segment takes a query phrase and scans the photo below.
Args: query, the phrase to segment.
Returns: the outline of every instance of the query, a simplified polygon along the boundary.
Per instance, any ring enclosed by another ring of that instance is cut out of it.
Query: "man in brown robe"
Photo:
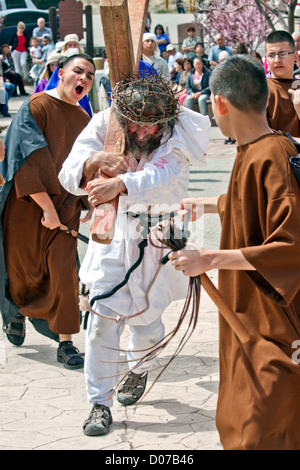
[[[59,82],[56,89],[31,96],[29,100],[20,111],[27,119],[21,120],[20,133],[34,134],[32,138],[32,150],[10,179],[5,178],[11,186],[7,195],[2,215],[3,245],[7,279],[6,294],[18,308],[22,316],[46,320],[51,331],[59,335],[59,345],[57,359],[69,368],[83,367],[83,359],[72,343],[71,335],[80,331],[80,321],[78,303],[78,293],[79,287],[76,258],[77,240],[58,229],[60,223],[78,231],[80,213],[83,206],[81,198],[69,194],[60,184],[57,176],[76,138],[90,120],[88,114],[78,105],[78,101],[91,90],[94,77],[94,64],[91,58],[85,55],[77,55],[66,59],[59,70]],[[21,336],[24,336],[25,318],[17,318],[8,325],[6,332],[13,345],[22,345],[23,337],[18,343],[18,323],[22,325]],[[12,140],[21,140],[17,127],[7,140],[6,147],[14,146]],[[10,161],[16,157],[8,153],[5,164],[8,168],[7,175],[14,164]],[[38,145],[35,135],[45,138],[45,144]],[[5,317],[6,312],[2,302],[1,311],[6,327]]]
[[[293,103],[292,96],[289,92],[290,89],[296,89],[300,87],[300,80],[295,79],[293,75],[295,62],[298,58],[298,53],[295,49],[295,44],[291,35],[285,31],[277,31],[270,33],[266,40],[266,56],[269,70],[272,76],[268,78],[269,97],[267,109],[267,115],[269,124],[272,129],[279,130],[290,133],[294,137],[300,137],[300,120]]]
[[[207,250],[191,244],[191,248],[172,253],[169,257],[176,269],[183,270],[187,276],[195,276],[214,268],[219,269],[219,290],[250,335],[250,341],[242,343],[220,314],[220,382],[216,421],[222,445],[227,450],[300,450],[299,424],[300,420],[299,392],[300,388],[300,370],[298,354],[300,335],[300,213],[299,209],[300,191],[297,181],[289,163],[289,158],[297,154],[294,144],[280,132],[272,132],[267,122],[265,111],[268,93],[264,70],[256,60],[246,56],[233,56],[215,69],[210,82],[215,118],[224,135],[234,135],[238,144],[237,155],[226,195],[214,198],[189,199],[182,201],[182,207],[192,209],[193,219],[205,212],[219,212],[222,224],[220,250]],[[243,80],[248,83],[247,89],[242,87]]]

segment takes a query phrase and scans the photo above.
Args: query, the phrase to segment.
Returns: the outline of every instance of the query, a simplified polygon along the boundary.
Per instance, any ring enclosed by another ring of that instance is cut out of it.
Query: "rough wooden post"
[[[131,75],[138,70],[141,51],[143,33],[144,33],[149,3],[149,0],[100,0],[100,14],[102,22],[105,45],[109,68],[110,80],[112,88],[120,81]],[[113,200],[99,206],[94,211],[91,224],[91,231],[92,239],[97,242],[107,244],[112,241],[114,234],[114,229],[118,205],[118,197]],[[119,125],[115,117],[115,113],[111,112],[105,143],[105,150],[125,154],[125,136],[124,131]],[[106,178],[109,177],[102,173],[97,176]]]

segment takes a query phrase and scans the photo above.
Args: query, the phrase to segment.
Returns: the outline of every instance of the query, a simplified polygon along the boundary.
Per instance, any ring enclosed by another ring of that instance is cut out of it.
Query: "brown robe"
[[[300,190],[287,158],[297,153],[292,143],[284,136],[269,134],[248,145],[239,147],[227,194],[219,199],[219,210],[222,224],[221,249],[241,249],[246,259],[255,267],[256,271],[219,270],[219,289],[248,331],[252,340],[242,345],[225,320],[220,314],[220,383],[216,422],[222,444],[225,450],[300,450],[300,364],[291,359],[299,347],[294,342],[300,339]]]
[[[77,137],[90,120],[86,112],[79,106],[72,105],[43,93],[39,93],[30,97],[29,106],[32,115],[48,143],[48,147],[40,149],[31,154],[14,176],[14,183],[7,198],[3,215],[3,238],[6,268],[7,268],[9,292],[15,304],[20,307],[20,313],[25,316],[47,320],[52,331],[58,334],[73,334],[78,332],[80,328],[78,301],[79,286],[76,259],[77,240],[58,229],[50,230],[41,225],[42,210],[28,195],[46,191],[50,196],[58,213],[61,223],[78,231],[82,200],[66,191],[60,184],[57,176]]]
[[[296,112],[292,100],[292,96],[287,92],[291,88],[298,88],[294,85],[298,82],[300,88],[300,80],[292,79],[278,79],[268,78],[269,98],[267,109],[267,116],[269,124],[272,129],[290,133],[293,137],[300,137],[300,121]]]

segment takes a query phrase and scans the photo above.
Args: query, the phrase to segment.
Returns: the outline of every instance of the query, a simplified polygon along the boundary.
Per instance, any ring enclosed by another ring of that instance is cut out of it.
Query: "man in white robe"
[[[86,186],[95,168],[95,161],[103,171],[102,163],[107,156],[103,149],[111,108],[95,115],[88,126],[79,136],[59,175],[60,183],[70,192],[77,195],[87,195],[94,206],[111,200],[115,195],[120,195],[114,238],[110,244],[101,244],[90,239],[85,257],[80,270],[80,279],[89,289],[93,310],[98,314],[90,314],[87,330],[85,372],[88,396],[92,410],[83,428],[85,435],[97,435],[106,434],[112,421],[110,410],[113,402],[112,397],[118,381],[119,344],[125,321],[113,321],[126,316],[131,332],[131,338],[128,350],[128,361],[131,372],[118,392],[118,401],[125,405],[133,404],[143,395],[146,386],[147,372],[151,367],[151,363],[138,363],[145,353],[137,351],[152,347],[164,337],[164,326],[161,318],[164,311],[171,302],[186,297],[188,284],[187,278],[167,264],[158,271],[159,261],[169,250],[157,248],[150,243],[146,246],[142,262],[132,273],[124,286],[111,296],[93,301],[96,297],[109,291],[122,281],[128,270],[139,258],[139,244],[143,238],[139,224],[142,218],[131,218],[128,212],[146,214],[151,209],[151,216],[174,211],[179,207],[181,199],[186,197],[189,183],[189,165],[201,165],[204,161],[209,138],[210,119],[187,109],[179,109],[177,100],[174,110],[168,113],[164,110],[169,109],[165,94],[174,97],[171,90],[163,80],[159,78],[159,85],[153,85],[155,91],[150,99],[151,105],[138,109],[139,121],[131,117],[127,119],[121,108],[122,100],[114,100],[119,123],[127,130],[127,152],[136,162],[136,168],[101,182],[94,180]],[[139,97],[146,100],[152,79],[142,78],[141,82],[146,84],[145,88],[136,82],[128,85],[128,89],[138,90],[135,94],[127,93],[130,98],[129,111],[137,111]],[[157,102],[160,115],[156,116],[155,103]],[[156,139],[154,146],[149,145],[151,138]],[[157,274],[156,280],[150,289],[151,282]],[[134,315],[144,310],[143,315]],[[112,158],[118,158],[112,153]]]

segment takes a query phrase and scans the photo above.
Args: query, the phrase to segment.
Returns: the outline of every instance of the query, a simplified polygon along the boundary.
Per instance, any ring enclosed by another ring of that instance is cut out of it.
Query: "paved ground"
[[[216,308],[203,289],[199,319],[196,330],[178,357],[171,364],[158,381],[137,407],[123,407],[116,402],[112,409],[114,421],[107,436],[90,438],[82,434],[82,423],[87,417],[89,409],[86,397],[83,371],[69,371],[56,361],[56,343],[36,333],[28,321],[25,344],[20,348],[12,347],[1,330],[0,335],[0,450],[105,450],[117,455],[118,451],[139,451],[144,450],[160,452],[169,451],[182,451],[188,455],[197,450],[222,450],[215,424],[215,416],[218,388],[218,322]],[[212,130],[206,166],[200,169],[192,168],[190,183],[190,194],[194,196],[219,194],[226,190],[235,154],[235,146],[224,146],[224,138],[215,126]],[[218,246],[220,228],[218,216],[205,216],[198,238],[206,248]],[[173,329],[184,302],[175,302],[163,313],[167,331]],[[167,362],[180,339],[180,335],[161,356],[157,365],[161,366]],[[83,351],[85,334],[83,330],[74,339],[75,344]],[[22,100],[15,98],[9,101],[10,112],[14,115]],[[150,387],[159,370],[150,373],[149,383]],[[125,348],[128,338],[128,329],[121,339]],[[10,121],[0,117],[0,126]],[[80,242],[81,257],[86,247]],[[217,283],[215,271],[209,275]],[[82,226],[81,231],[85,232],[89,229]],[[126,456],[137,455],[126,452]]]

